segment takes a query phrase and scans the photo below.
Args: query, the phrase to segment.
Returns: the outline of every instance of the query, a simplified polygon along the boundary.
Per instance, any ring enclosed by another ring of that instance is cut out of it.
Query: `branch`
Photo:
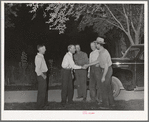
[[[114,23],[113,23],[108,20],[104,20],[111,24],[117,27],[122,30],[124,30],[122,28]]]
[[[142,4],[141,9],[139,20],[138,27],[137,26],[137,31],[141,31],[140,30],[142,24],[143,18],[143,6]]]
[[[135,33],[136,33],[136,32],[133,22],[131,20],[131,25]]]
[[[95,20],[99,20],[98,19],[106,21],[111,24],[115,26],[120,29],[126,33],[127,36],[129,34],[122,28],[114,23],[113,23],[106,19],[101,18],[99,18]]]
[[[124,32],[126,32],[126,31],[123,26],[120,22],[114,15],[106,4],[104,4],[112,16],[121,27]]]
[[[134,32],[135,33],[136,33],[136,29],[135,29],[132,17],[133,16],[132,13],[132,7],[130,5],[130,19],[132,28]]]
[[[123,13],[119,10],[116,8],[116,10],[122,14],[124,16],[125,16],[124,13]]]
[[[130,35],[130,30],[128,17],[126,13],[125,6],[124,8],[124,4],[122,4],[123,11],[126,19],[127,27],[128,32]]]

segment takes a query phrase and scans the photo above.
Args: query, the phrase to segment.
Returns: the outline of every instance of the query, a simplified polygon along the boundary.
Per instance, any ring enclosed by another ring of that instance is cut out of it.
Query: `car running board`
[[[144,87],[137,87],[133,89],[135,90],[133,91],[144,91]]]

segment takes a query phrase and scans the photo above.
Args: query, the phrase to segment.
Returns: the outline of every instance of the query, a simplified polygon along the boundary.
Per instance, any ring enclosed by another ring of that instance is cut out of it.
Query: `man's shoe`
[[[49,104],[47,101],[44,106],[48,106]]]
[[[68,101],[68,104],[73,104],[75,102],[72,101]]]
[[[104,109],[110,109],[110,106],[109,105],[101,104],[99,108]]]
[[[98,105],[102,105],[102,102],[100,101],[99,100]]]
[[[83,98],[83,96],[77,96],[79,97],[75,97],[78,99]]]
[[[111,107],[109,108],[113,109],[117,106],[114,104],[113,104],[109,106]]]
[[[103,109],[107,109],[107,110],[111,108],[107,106],[100,106],[99,108]]]
[[[91,100],[88,102],[96,102],[96,100]]]
[[[85,99],[84,97],[82,101],[85,102],[86,101],[86,97]]]
[[[65,107],[66,103],[65,102],[61,102],[62,107]]]
[[[44,106],[43,109],[46,110],[48,109],[48,106]]]
[[[107,103],[108,104],[102,103],[99,108],[104,109],[110,109],[110,105]]]

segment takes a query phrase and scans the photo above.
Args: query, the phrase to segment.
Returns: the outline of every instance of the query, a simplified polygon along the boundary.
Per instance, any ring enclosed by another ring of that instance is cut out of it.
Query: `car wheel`
[[[120,88],[117,80],[118,79],[112,78],[112,84],[113,96],[114,98],[118,96],[120,92]]]

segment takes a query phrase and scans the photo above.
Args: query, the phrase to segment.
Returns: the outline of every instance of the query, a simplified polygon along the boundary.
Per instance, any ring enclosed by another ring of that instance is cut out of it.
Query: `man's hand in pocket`
[[[43,79],[46,79],[48,77],[46,75],[42,74]]]

